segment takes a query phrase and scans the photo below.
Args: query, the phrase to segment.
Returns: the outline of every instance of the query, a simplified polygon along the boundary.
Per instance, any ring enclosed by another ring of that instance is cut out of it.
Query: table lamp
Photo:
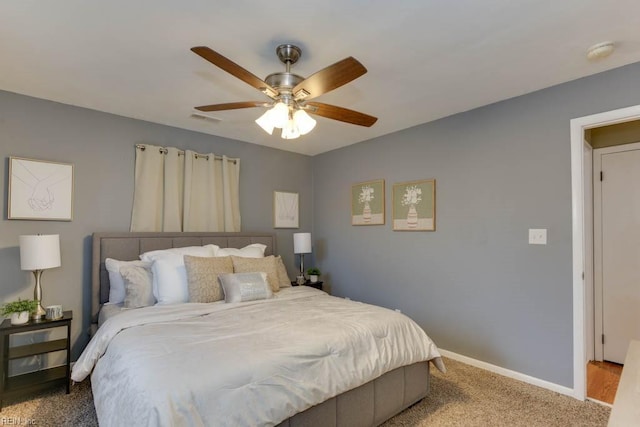
[[[294,233],[294,253],[300,255],[300,274],[297,279],[299,284],[303,284],[305,280],[304,271],[304,253],[312,253],[311,246],[311,233]]]
[[[42,298],[41,277],[44,270],[61,266],[59,235],[23,235],[19,237],[20,251],[21,269],[33,271],[36,283],[34,290],[34,299],[38,304],[36,309],[32,314],[32,319],[39,322],[45,318],[46,312],[42,306],[41,302]]]

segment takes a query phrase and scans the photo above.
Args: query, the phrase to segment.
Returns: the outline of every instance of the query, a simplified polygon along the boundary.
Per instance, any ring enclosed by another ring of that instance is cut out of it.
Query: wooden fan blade
[[[308,100],[319,96],[354,80],[367,72],[366,68],[358,61],[352,57],[348,57],[315,73],[295,86],[292,92],[296,100]]]
[[[372,126],[377,120],[377,118],[363,113],[332,105],[315,102],[305,102],[306,111],[310,113],[335,120],[357,125],[368,127]]]
[[[217,104],[195,107],[195,109],[201,111],[206,112],[227,110],[247,108],[258,107],[262,107],[266,105],[266,102],[256,101],[248,101],[246,102],[237,102],[231,103]]]
[[[192,51],[208,61],[241,80],[264,93],[271,98],[278,96],[278,91],[256,76],[232,61],[209,48],[204,46],[200,46],[191,48]]]

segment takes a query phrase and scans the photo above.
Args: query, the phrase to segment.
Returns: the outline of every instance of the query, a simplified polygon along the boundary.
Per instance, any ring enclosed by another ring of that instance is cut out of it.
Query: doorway
[[[594,197],[594,291],[595,349],[594,360],[623,364],[631,339],[640,339],[640,312],[638,308],[640,292],[640,270],[637,263],[640,258],[640,188],[637,184],[640,180],[640,143],[626,143],[593,149],[594,177],[593,181]]]
[[[593,300],[588,297],[593,290],[593,284],[588,282],[589,272],[593,270],[593,259],[589,245],[593,230],[589,215],[592,208],[589,193],[591,186],[592,166],[590,162],[586,162],[585,158],[591,156],[591,147],[585,143],[586,134],[592,129],[636,120],[640,119],[640,105],[592,115],[571,120],[571,169],[572,191],[572,242],[573,264],[572,268],[573,284],[573,372],[574,382],[573,393],[574,397],[580,400],[585,400],[586,394],[587,361],[594,359],[593,340],[594,328],[589,311],[593,312]]]
[[[585,276],[585,287],[589,298],[590,289],[593,289],[593,304],[588,304],[587,317],[593,328],[588,328],[594,335],[586,341],[594,348],[588,350],[589,360],[587,367],[587,397],[609,404],[613,403],[619,382],[628,345],[631,339],[640,339],[640,314],[637,309],[640,292],[640,271],[636,265],[640,255],[640,224],[640,192],[636,184],[640,179],[640,144],[629,142],[640,138],[640,122],[635,121],[599,129],[606,133],[597,138],[590,138],[593,167],[592,193],[593,197],[593,281]],[[590,219],[587,197],[585,197],[585,222],[589,225]],[[632,130],[624,137],[620,137],[619,129]],[[584,240],[586,249],[590,247],[588,238]],[[584,253],[587,260],[591,255],[588,251]],[[588,188],[585,195],[591,195]]]

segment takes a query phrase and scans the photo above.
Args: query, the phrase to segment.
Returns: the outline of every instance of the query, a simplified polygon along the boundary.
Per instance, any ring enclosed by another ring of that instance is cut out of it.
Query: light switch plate
[[[529,229],[529,244],[547,245],[547,229]]]

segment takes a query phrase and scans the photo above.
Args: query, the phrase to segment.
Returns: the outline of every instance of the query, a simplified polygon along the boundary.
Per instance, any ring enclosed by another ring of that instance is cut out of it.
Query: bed
[[[414,322],[394,311],[334,297],[306,286],[283,289],[268,300],[235,303],[173,304],[122,311],[97,327],[101,309],[109,298],[109,275],[105,267],[105,259],[136,260],[140,254],[154,250],[192,246],[215,245],[222,248],[241,248],[254,244],[264,245],[264,256],[277,254],[275,234],[270,233],[97,233],[93,235],[92,308],[93,338],[74,366],[72,378],[77,381],[91,375],[96,411],[101,425],[185,425],[376,426],[428,395],[430,362],[443,371],[444,366],[435,345]],[[367,323],[372,328],[356,340],[346,335],[352,330],[361,330]]]

